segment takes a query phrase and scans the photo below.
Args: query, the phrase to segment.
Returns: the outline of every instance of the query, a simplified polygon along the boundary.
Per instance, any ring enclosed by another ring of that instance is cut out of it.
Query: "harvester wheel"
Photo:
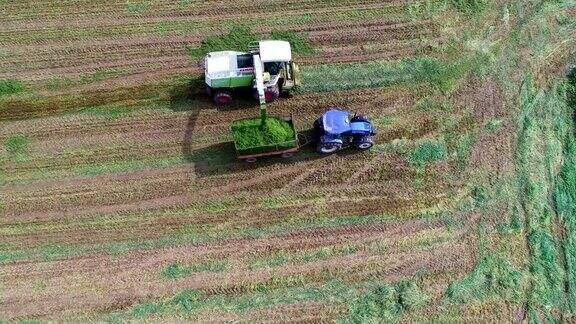
[[[257,158],[255,157],[248,157],[250,158],[245,158],[244,161],[248,163],[253,163],[257,161]]]
[[[276,85],[270,89],[266,89],[264,93],[266,102],[272,102],[278,98],[280,94],[280,90],[278,86]]]
[[[374,143],[373,142],[371,138],[367,137],[363,137],[354,142],[354,145],[357,149],[362,150],[366,150],[372,147]]]
[[[213,93],[212,88],[208,86],[206,86],[206,92],[209,97],[212,97]]]
[[[335,143],[322,143],[318,145],[317,150],[320,153],[325,154],[329,154],[333,153],[337,151],[341,148],[341,144]]]
[[[214,95],[213,100],[214,98],[214,102],[218,105],[223,106],[230,104],[232,101],[232,96],[229,92],[225,91],[217,91]]]

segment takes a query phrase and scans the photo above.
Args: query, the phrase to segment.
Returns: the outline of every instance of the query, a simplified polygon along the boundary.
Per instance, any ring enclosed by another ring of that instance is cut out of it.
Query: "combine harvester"
[[[266,102],[272,102],[282,94],[287,94],[300,84],[298,66],[293,62],[290,43],[285,41],[271,40],[249,43],[249,52],[223,51],[208,53],[204,59],[206,91],[218,105],[229,105],[232,101],[233,95],[250,89],[255,99],[259,96],[256,87],[256,76],[262,77]],[[256,66],[262,66],[263,74],[255,73]]]
[[[219,106],[231,103],[233,93],[247,88],[252,90],[260,105],[260,117],[236,120],[231,123],[231,130],[238,159],[248,162],[254,162],[261,157],[277,155],[287,159],[310,141],[306,138],[299,139],[292,117],[267,117],[266,103],[274,101],[282,92],[287,93],[299,85],[298,68],[292,61],[290,43],[283,41],[261,41],[250,45],[249,54],[232,51],[211,52],[205,57],[205,80],[208,93]],[[350,146],[360,150],[367,150],[373,146],[372,136],[375,135],[375,130],[370,121],[364,116],[355,116],[350,119],[349,113],[333,107],[314,122],[315,137],[318,153],[329,154]]]

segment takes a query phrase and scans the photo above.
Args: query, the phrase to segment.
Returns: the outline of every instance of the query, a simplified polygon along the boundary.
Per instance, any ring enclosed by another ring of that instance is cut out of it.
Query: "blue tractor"
[[[352,146],[360,150],[367,150],[373,146],[372,136],[376,134],[375,130],[371,123],[366,117],[355,114],[350,120],[350,113],[334,108],[327,111],[319,118],[315,120],[314,125],[318,140],[317,143],[317,152],[324,154],[328,154],[333,153],[343,148]]]

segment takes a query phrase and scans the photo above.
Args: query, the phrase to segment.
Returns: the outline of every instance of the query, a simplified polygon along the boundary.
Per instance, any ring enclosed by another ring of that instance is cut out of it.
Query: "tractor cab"
[[[321,153],[332,153],[345,147],[352,146],[361,150],[366,150],[373,146],[373,142],[371,136],[375,135],[375,130],[371,123],[366,117],[359,115],[355,115],[351,118],[348,112],[336,108],[332,108],[326,112],[314,122],[314,127],[318,135],[318,143],[317,150]]]

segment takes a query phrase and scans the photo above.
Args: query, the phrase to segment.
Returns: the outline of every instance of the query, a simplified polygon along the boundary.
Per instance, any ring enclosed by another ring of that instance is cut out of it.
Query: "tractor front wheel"
[[[232,96],[230,92],[224,91],[217,91],[214,95],[213,99],[216,104],[220,106],[224,106],[229,105],[232,101]]]
[[[341,149],[341,144],[337,143],[320,143],[317,148],[317,150],[319,153],[326,154],[330,154],[335,152]]]
[[[373,145],[374,144],[371,138],[367,137],[363,137],[354,142],[354,146],[358,149],[361,150],[365,150],[370,149]]]

